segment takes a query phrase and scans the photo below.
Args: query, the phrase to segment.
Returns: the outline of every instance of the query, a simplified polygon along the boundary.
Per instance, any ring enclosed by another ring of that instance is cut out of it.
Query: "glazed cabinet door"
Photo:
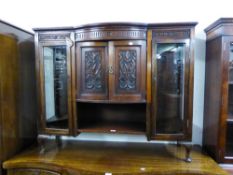
[[[170,31],[169,30],[170,34],[164,36],[153,31],[152,48],[152,57],[153,61],[152,68],[152,135],[155,139],[178,140],[190,140],[190,129],[192,129],[191,118],[189,111],[190,105],[190,98],[192,98],[192,79],[190,67],[193,67],[189,64],[191,63],[190,59],[191,55],[190,50],[190,39],[186,38],[175,38],[177,31]],[[179,37],[182,33],[185,36],[189,34],[179,31]]]
[[[110,60],[109,67],[109,91],[110,101],[117,102],[145,102],[146,98],[145,98],[146,68],[146,41],[134,40],[130,41],[115,41],[109,42],[109,62]]]
[[[108,100],[108,74],[107,70],[108,62],[108,46],[107,42],[81,42],[76,44],[76,51],[77,65],[76,63],[77,71],[77,90],[78,88],[77,99],[78,101],[99,100]]]
[[[71,133],[72,123],[71,95],[71,51],[72,41],[68,37],[60,40],[59,36],[64,36],[62,35],[56,34],[58,41],[56,39],[52,40],[47,40],[39,41],[38,46],[38,56],[37,63],[39,84],[40,86],[39,94],[41,114],[40,121],[40,129],[42,133],[53,134],[67,134]],[[44,36],[39,34],[39,40]],[[47,36],[54,36],[54,33]]]
[[[233,159],[233,134],[232,136],[233,130],[233,37],[232,37],[226,36],[228,37],[223,37],[223,47],[225,44],[225,50],[223,50],[224,66],[223,80],[222,87],[222,97],[223,105],[223,113],[221,123],[220,123],[222,127],[220,134],[221,135],[220,140],[220,145],[222,152],[221,150],[222,155],[220,155],[221,158],[223,162],[232,163]]]

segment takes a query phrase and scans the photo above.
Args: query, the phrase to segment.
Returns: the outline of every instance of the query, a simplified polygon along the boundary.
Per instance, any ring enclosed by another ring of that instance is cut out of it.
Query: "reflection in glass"
[[[44,47],[43,49],[44,65],[44,73],[45,95],[45,108],[46,124],[48,128],[67,128],[68,124],[67,118],[68,113],[67,108],[67,59],[66,46],[54,46],[50,47]]]
[[[227,124],[226,142],[226,151],[225,156],[227,156],[232,157],[233,155],[233,133],[232,135],[233,131],[233,123],[229,122]]]
[[[226,156],[233,156],[233,122],[233,44],[231,44],[230,47],[229,68],[228,75],[229,78],[228,79],[229,84],[228,82],[228,117],[226,139]]]
[[[160,43],[162,44],[157,44],[156,53],[157,77],[157,93],[156,102],[157,106],[156,108],[157,112],[156,119],[156,132],[162,134],[175,134],[182,133],[183,129],[183,124],[184,116],[183,112],[184,92],[184,73],[185,51],[185,44],[181,43],[177,44],[178,43]]]
[[[228,76],[229,74],[229,78],[228,82],[229,80],[228,95],[228,113],[229,118],[233,119],[233,45],[231,45],[230,50],[229,65],[229,71]]]

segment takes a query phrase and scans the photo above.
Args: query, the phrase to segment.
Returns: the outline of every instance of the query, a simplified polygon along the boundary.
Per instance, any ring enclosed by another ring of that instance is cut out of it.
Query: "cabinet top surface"
[[[76,172],[84,172],[88,174],[102,174],[107,172],[114,174],[138,174],[164,174],[168,175],[171,174],[213,174],[225,175],[226,173],[208,156],[202,153],[200,147],[194,147],[192,153],[192,163],[187,163],[183,161],[185,151],[183,147],[178,147],[175,145],[169,145],[149,143],[130,143],[112,142],[80,141],[78,142],[66,143],[60,148],[51,145],[45,147],[47,151],[44,152],[38,147],[33,148],[25,152],[20,154],[12,159],[5,162],[3,166],[7,169],[16,168],[40,168],[55,171],[66,170]]]
[[[206,34],[207,33],[213,29],[222,25],[227,24],[232,24],[233,26],[233,18],[221,18],[219,19],[208,26],[205,30]]]
[[[116,28],[133,27],[145,29],[147,28],[151,28],[170,27],[195,27],[197,24],[197,22],[180,22],[174,23],[148,23],[130,22],[109,22],[105,23],[96,23],[83,25],[77,26],[58,27],[37,28],[33,28],[33,29],[35,32],[44,31],[52,31],[71,30],[77,30],[82,29],[97,28]]]

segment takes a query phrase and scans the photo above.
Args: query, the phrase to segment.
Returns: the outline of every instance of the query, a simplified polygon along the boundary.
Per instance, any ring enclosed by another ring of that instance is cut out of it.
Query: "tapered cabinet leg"
[[[192,144],[182,143],[179,141],[177,141],[177,146],[181,147],[182,145],[185,149],[185,156],[184,161],[188,163],[191,163],[192,161],[191,154],[192,148]]]
[[[189,163],[193,162],[192,161],[191,154],[192,146],[190,145],[185,145],[186,152],[185,155],[185,161]]]
[[[56,136],[56,144],[58,148],[62,147],[62,141],[61,136]]]
[[[37,137],[37,141],[40,148],[40,153],[43,154],[44,154],[46,149],[45,146],[45,140],[43,138],[39,137]]]

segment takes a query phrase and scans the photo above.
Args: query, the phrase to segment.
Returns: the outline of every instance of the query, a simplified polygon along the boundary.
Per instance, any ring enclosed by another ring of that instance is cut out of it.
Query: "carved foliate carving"
[[[67,33],[63,34],[39,34],[39,41],[46,40],[67,40],[65,39],[70,38],[70,33]]]
[[[146,39],[146,31],[138,31],[134,30],[136,31],[90,31],[80,32],[76,33],[75,38],[76,41],[91,40],[109,39]]]
[[[166,37],[177,38],[190,38],[190,30],[179,30],[181,31],[177,30],[177,31],[172,30],[169,30],[165,31],[154,31],[153,34],[153,38],[162,38]]]
[[[119,52],[120,61],[119,64],[120,69],[119,70],[119,88],[122,90],[135,90],[136,88],[136,82],[137,62],[136,64],[137,58],[137,54],[136,50],[123,50]]]
[[[103,88],[103,74],[101,56],[101,52],[97,50],[93,51],[86,51],[85,54],[85,89],[90,90],[97,91],[101,91]]]

